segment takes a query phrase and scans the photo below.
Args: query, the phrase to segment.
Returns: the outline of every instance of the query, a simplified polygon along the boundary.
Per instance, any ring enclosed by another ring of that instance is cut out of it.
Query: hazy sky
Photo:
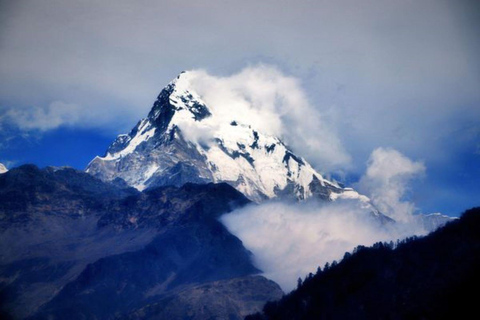
[[[378,147],[395,149],[413,161],[421,161],[425,168],[423,176],[416,181],[409,194],[422,212],[441,211],[453,215],[470,206],[477,205],[480,191],[480,6],[478,1],[450,0],[396,1],[281,1],[52,1],[0,0],[0,161],[10,166],[31,162],[41,165],[69,165],[83,169],[91,158],[102,153],[116,134],[127,131],[142,117],[146,115],[160,89],[182,70],[201,69],[216,77],[229,77],[240,74],[246,68],[267,65],[287,77],[295,78],[313,107],[321,117],[321,122],[338,141],[350,160],[337,165],[322,163],[321,158],[312,161],[319,170],[332,170],[349,183],[357,182],[364,173],[370,154]]]

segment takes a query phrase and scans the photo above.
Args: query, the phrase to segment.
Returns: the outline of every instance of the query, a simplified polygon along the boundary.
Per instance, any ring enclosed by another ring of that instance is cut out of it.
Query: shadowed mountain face
[[[480,207],[466,211],[460,219],[453,221],[426,237],[409,239],[397,245],[378,243],[371,248],[359,247],[353,255],[347,254],[341,262],[311,275],[294,291],[277,302],[267,303],[263,312],[246,318],[252,320],[281,319],[468,319],[478,313],[476,292],[480,286]]]
[[[49,215],[59,215],[72,218],[91,215],[104,209],[108,202],[138,193],[134,188],[121,189],[110,183],[104,183],[99,180],[70,168],[60,168],[48,167],[42,170],[33,165],[25,165],[0,175],[0,222],[28,222]]]
[[[136,310],[119,318],[127,320],[146,319],[150,320],[157,319],[190,319],[194,320],[211,319],[211,315],[215,315],[217,319],[243,319],[245,315],[251,314],[253,310],[260,310],[263,306],[263,301],[272,300],[273,296],[281,297],[283,295],[278,291],[278,287],[274,282],[259,276],[247,277],[216,281],[207,284],[195,286],[166,297],[159,301]],[[192,309],[185,310],[185,308],[194,305],[199,305],[203,306],[201,312],[196,312]]]
[[[124,189],[114,184],[102,182],[85,173],[70,169],[49,168],[41,170],[33,166],[22,166],[0,175],[0,306],[3,317],[43,319],[112,319],[116,317],[128,317],[138,319],[155,316],[156,310],[183,317],[186,310],[197,319],[206,319],[224,311],[223,307],[204,309],[205,300],[198,297],[199,292],[223,302],[223,306],[230,310],[229,318],[239,319],[246,314],[259,309],[264,302],[281,296],[282,292],[276,284],[259,276],[252,276],[259,271],[252,265],[250,254],[243,246],[240,240],[229,233],[217,220],[221,215],[249,202],[242,194],[226,184],[188,185],[181,187],[164,187],[141,193],[133,189]],[[169,302],[167,309],[159,310],[160,300]],[[254,287],[265,293],[256,296]]]

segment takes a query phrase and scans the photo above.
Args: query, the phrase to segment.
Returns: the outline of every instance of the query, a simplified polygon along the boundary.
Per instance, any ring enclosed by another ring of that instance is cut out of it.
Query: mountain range
[[[278,137],[273,136],[261,128],[256,128],[248,123],[242,123],[232,115],[221,113],[218,107],[228,110],[229,106],[209,107],[197,92],[194,73],[183,71],[160,92],[147,117],[139,121],[128,134],[120,134],[107,149],[104,155],[95,157],[87,166],[86,172],[106,182],[114,183],[123,187],[130,186],[140,191],[153,187],[170,185],[181,186],[186,183],[226,183],[234,187],[252,201],[257,202],[274,199],[303,201],[312,198],[328,201],[347,200],[353,202],[359,207],[368,209],[374,217],[382,223],[388,223],[394,221],[378,210],[367,196],[360,194],[352,188],[346,187],[335,181],[328,180],[310,165],[306,159],[296,154]],[[426,215],[416,215],[427,231],[432,231],[452,219],[442,214]],[[244,118],[251,118],[257,116],[253,113]]]
[[[259,270],[252,264],[251,255],[243,246],[240,240],[229,233],[217,219],[221,215],[250,202],[242,194],[227,184],[186,184],[181,187],[174,186],[154,188],[142,193],[132,188],[122,189],[112,184],[105,183],[85,173],[68,168],[53,168],[39,169],[32,165],[24,165],[0,175],[0,291],[1,311],[4,318],[24,319],[108,319],[119,318],[148,319],[148,313],[164,314],[166,318],[183,318],[187,309],[191,319],[204,319],[215,316],[240,320],[246,314],[259,310],[266,301],[281,297],[282,291],[275,283],[259,275]],[[205,306],[206,299],[217,303]]]
[[[0,317],[9,319],[241,319],[247,315],[260,311],[265,303],[282,297],[283,292],[277,284],[263,277],[253,262],[253,256],[236,236],[232,235],[218,219],[223,215],[248,204],[277,199],[291,201],[305,201],[311,198],[323,201],[350,201],[367,210],[384,225],[396,222],[378,211],[368,197],[325,177],[303,158],[295,153],[278,137],[228,115],[218,116],[218,110],[204,102],[195,88],[194,75],[184,71],[161,91],[147,117],[139,121],[129,133],[119,135],[102,156],[94,157],[84,172],[66,167],[49,167],[41,169],[33,165],[25,165],[8,170],[0,164]],[[432,230],[452,219],[439,214],[419,216],[427,230]]]

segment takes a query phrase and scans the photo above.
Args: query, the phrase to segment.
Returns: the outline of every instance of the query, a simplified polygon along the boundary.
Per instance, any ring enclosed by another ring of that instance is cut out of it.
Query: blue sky
[[[371,153],[376,148],[393,148],[414,161],[422,161],[427,170],[410,184],[409,197],[422,212],[442,212],[454,215],[471,206],[479,205],[480,184],[480,78],[479,5],[477,1],[308,1],[136,1],[117,1],[114,6],[105,1],[84,1],[76,3],[50,0],[40,1],[0,1],[0,161],[10,167],[26,163],[35,163],[39,165],[69,165],[82,170],[95,155],[102,154],[117,134],[127,132],[138,120],[146,115],[159,91],[182,70],[203,69],[216,76],[230,76],[251,65],[268,64],[299,80],[311,104],[316,108],[351,158],[351,162],[332,167],[320,161],[313,164],[320,170],[333,172],[350,184],[356,183],[364,173]]]

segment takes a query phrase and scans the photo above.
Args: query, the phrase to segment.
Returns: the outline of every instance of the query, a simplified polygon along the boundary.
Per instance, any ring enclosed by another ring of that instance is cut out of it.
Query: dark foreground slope
[[[0,317],[18,319],[112,319],[116,318],[149,319],[165,315],[172,318],[206,319],[216,317],[239,319],[249,313],[257,311],[267,301],[282,296],[277,284],[255,275],[259,271],[252,265],[250,255],[239,239],[229,233],[218,220],[221,215],[249,202],[243,195],[227,184],[188,185],[153,189],[142,193],[103,182],[84,173],[71,169],[39,169],[34,166],[22,166],[0,176]],[[219,303],[206,305],[205,296]]]
[[[307,278],[299,288],[277,302],[269,303],[265,306],[263,313],[247,317],[247,319],[415,319],[467,319],[478,314],[477,293],[480,286],[480,207],[466,211],[461,218],[423,238],[406,240],[394,249],[392,245],[378,244],[371,248],[360,247],[353,255],[347,255],[341,262]]]

